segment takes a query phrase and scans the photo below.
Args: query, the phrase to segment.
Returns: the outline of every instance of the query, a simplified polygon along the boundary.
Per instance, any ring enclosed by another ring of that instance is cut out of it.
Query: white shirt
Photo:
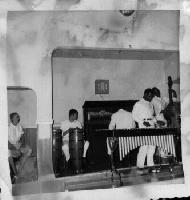
[[[18,124],[15,126],[11,123],[10,122],[8,129],[8,141],[12,144],[18,149],[20,148],[20,144],[18,143],[21,137],[24,133],[22,128],[20,124]]]
[[[142,100],[141,98],[138,102],[137,101],[133,107],[132,114],[133,119],[138,123],[140,129],[141,128],[147,128],[147,127],[143,125],[144,120],[145,121],[147,121],[151,124],[151,128],[155,126],[156,120],[154,116],[153,117],[154,113],[153,104],[151,102],[147,101],[142,98]]]
[[[156,96],[151,100],[153,101],[151,101],[154,107],[155,115],[156,115],[156,119],[161,121],[165,121],[163,114],[164,113],[159,113],[166,108],[166,102],[161,98]]]
[[[73,122],[68,121],[70,120],[66,120],[61,123],[61,127],[60,127],[63,132],[64,132],[71,128],[78,128],[82,129],[82,125],[81,124],[78,120],[74,120]],[[67,134],[62,138],[65,140],[69,140],[69,134]]]
[[[109,126],[109,130],[113,130],[114,128],[119,129],[128,129],[135,128],[135,123],[132,117],[132,113],[126,111],[122,109],[119,109],[116,113],[112,114],[111,120]]]

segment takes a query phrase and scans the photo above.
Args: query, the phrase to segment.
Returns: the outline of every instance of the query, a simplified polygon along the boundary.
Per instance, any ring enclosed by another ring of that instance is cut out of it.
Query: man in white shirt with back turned
[[[154,87],[153,89],[152,87],[153,98],[151,102],[152,102],[154,108],[155,116],[157,120],[157,126],[160,127],[167,127],[167,122],[165,118],[164,117],[163,113],[166,107],[166,102],[161,98],[160,91],[158,88]]]
[[[135,127],[135,123],[132,117],[132,113],[127,111],[123,109],[119,109],[116,113],[112,114],[111,120],[109,126],[109,130],[118,129],[130,129]]]
[[[152,90],[149,88],[144,91],[144,95],[143,98],[138,101],[134,106],[132,112],[133,119],[138,123],[139,128],[155,128],[157,119],[154,116],[154,111],[153,106],[151,102],[153,97]],[[142,145],[144,146],[140,146],[139,151],[137,157],[137,166],[141,171],[144,167],[144,165],[146,157],[147,157],[147,166],[152,167],[154,166],[153,156],[155,152],[155,146],[151,145]]]
[[[153,96],[154,96],[151,102],[152,102],[154,108],[155,114],[155,116],[157,120],[157,128],[162,128],[167,127],[167,122],[165,118],[164,119],[164,114],[163,114],[167,104],[166,103],[161,97],[160,90],[158,88],[154,87],[153,89],[152,87]],[[166,152],[165,154],[165,149],[158,147],[159,154],[161,157],[162,158],[166,158],[167,156]]]
[[[112,114],[111,120],[109,126],[109,130],[118,129],[130,129],[135,128],[135,122],[132,117],[132,113],[127,111],[123,109],[119,109],[116,113]],[[110,151],[109,145],[107,145],[108,151],[109,156],[111,153],[111,149]]]

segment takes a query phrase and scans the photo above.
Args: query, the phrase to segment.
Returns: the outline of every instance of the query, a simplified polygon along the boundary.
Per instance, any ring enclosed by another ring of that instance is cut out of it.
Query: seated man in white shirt
[[[12,168],[16,178],[22,169],[27,159],[31,154],[32,152],[31,148],[27,145],[25,145],[25,143],[23,139],[24,133],[24,132],[20,124],[20,117],[18,113],[11,113],[10,116],[10,123],[8,129],[8,139],[9,157],[9,162]],[[13,161],[13,158],[19,158],[18,168],[17,169]]]
[[[135,122],[132,117],[132,113],[127,111],[123,109],[119,109],[117,112],[112,114],[111,119],[109,126],[109,130],[118,129],[130,129],[135,128]],[[111,155],[111,151],[109,146],[108,143],[108,139],[107,142],[108,154]]]
[[[77,120],[78,118],[78,111],[74,109],[70,109],[72,110],[69,110],[69,119],[64,121],[61,123],[61,127],[63,138],[63,144],[62,149],[64,154],[66,158],[67,163],[67,165],[70,158],[69,147],[69,133],[70,129],[75,128],[83,129],[82,128],[82,127],[81,123]],[[87,140],[84,145],[83,158],[87,157],[86,156],[86,153],[88,149],[89,145],[89,143]]]
[[[132,112],[133,119],[138,123],[139,128],[154,128],[156,125],[156,119],[154,116],[154,111],[153,106],[151,102],[153,97],[152,90],[149,88],[144,91],[144,95],[143,98],[138,101],[134,106]],[[155,146],[151,145],[142,145],[144,146],[140,146],[138,155],[137,156],[137,166],[139,169],[143,169],[144,167],[145,159],[147,156],[147,166],[151,167],[154,166],[153,156],[155,152]]]

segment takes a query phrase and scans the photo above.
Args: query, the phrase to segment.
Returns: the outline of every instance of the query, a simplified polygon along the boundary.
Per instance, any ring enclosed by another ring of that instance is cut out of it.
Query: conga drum
[[[61,129],[53,129],[52,142],[52,153],[53,167],[55,175],[59,174],[61,170],[61,166],[62,152],[62,133]]]
[[[70,159],[72,167],[73,171],[78,174],[78,173],[82,172],[82,158],[84,146],[83,131],[82,129],[76,128],[74,129],[70,129],[69,134],[69,147]]]

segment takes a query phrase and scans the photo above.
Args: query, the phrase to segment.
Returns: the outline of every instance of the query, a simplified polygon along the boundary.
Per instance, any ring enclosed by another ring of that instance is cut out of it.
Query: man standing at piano
[[[132,113],[127,111],[123,109],[119,109],[118,111],[112,114],[111,119],[109,126],[109,130],[118,129],[130,129],[135,128],[135,121],[133,120]],[[107,144],[108,151],[108,155],[112,154],[111,153],[111,151],[108,144]],[[108,143],[108,141],[106,142]]]
[[[81,124],[79,120],[78,122],[78,111],[74,109],[70,109],[69,112],[69,119],[64,121],[61,123],[61,127],[63,138],[63,144],[62,148],[64,155],[65,155],[67,164],[66,163],[66,168],[68,168],[68,162],[70,158],[69,147],[69,135],[70,129],[77,128],[82,129],[82,125]],[[87,150],[89,146],[89,142],[87,140],[84,145],[83,158],[83,162],[84,162],[86,155]]]
[[[153,89],[152,87],[153,98],[151,102],[152,102],[154,109],[154,113],[157,120],[157,127],[167,127],[167,122],[165,118],[164,117],[163,113],[166,107],[166,102],[161,98],[160,91],[158,88],[154,87]]]
[[[132,113],[133,118],[138,124],[139,128],[155,128],[157,120],[156,119],[154,116],[154,110],[153,105],[151,102],[153,98],[153,96],[152,89],[149,88],[144,91],[144,97],[137,102],[136,102],[133,108]],[[154,165],[153,156],[155,152],[155,146],[151,145],[142,145],[144,146],[140,146],[139,151],[137,157],[137,166],[141,171],[144,167],[144,165],[146,157],[147,157],[147,166],[149,167],[153,167]]]

